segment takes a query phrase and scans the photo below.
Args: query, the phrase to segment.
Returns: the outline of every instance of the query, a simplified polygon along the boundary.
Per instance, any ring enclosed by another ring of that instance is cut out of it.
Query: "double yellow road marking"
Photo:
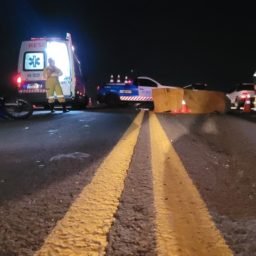
[[[150,113],[150,129],[154,198],[156,213],[156,225],[157,251],[158,255],[172,255],[176,256],[191,255],[191,256],[232,255],[230,250],[209,216],[207,209],[197,190],[193,184],[175,151],[169,141],[155,115],[156,114]],[[86,186],[62,220],[58,222],[55,228],[46,240],[44,245],[35,255],[40,256],[45,255],[49,256],[98,255],[104,255],[105,250],[107,243],[107,237],[114,219],[114,215],[119,204],[119,199],[124,187],[124,183],[143,119],[143,112],[140,112],[116,146],[98,169],[95,176],[90,184]]]
[[[44,255],[53,256],[103,255],[107,242],[107,235],[111,227],[114,218],[113,216],[116,211],[119,204],[119,199],[123,190],[124,182],[129,166],[140,129],[143,117],[142,111],[135,119],[126,132],[112,151],[98,169],[95,176],[90,184],[86,186],[64,217],[56,226],[47,239],[44,245],[35,255],[40,256]]]
[[[200,195],[186,171],[182,163],[162,128],[159,122],[154,114],[150,114],[150,125],[151,147],[154,197],[154,201],[156,209],[157,244],[158,246],[157,250],[159,255],[185,256],[189,255],[194,256],[223,256],[232,255],[232,253],[226,244],[220,233],[215,226],[209,215],[208,211]]]

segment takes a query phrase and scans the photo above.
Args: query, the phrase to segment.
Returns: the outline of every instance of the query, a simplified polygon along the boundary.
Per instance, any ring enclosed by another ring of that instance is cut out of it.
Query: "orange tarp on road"
[[[229,107],[228,101],[225,93],[221,92],[214,91],[196,90],[192,90],[179,88],[175,89],[171,88],[158,88],[152,90],[152,94],[154,103],[154,112],[164,112],[168,111],[175,112],[179,112],[182,106],[182,100],[184,100],[188,108],[190,113],[211,113],[216,112],[221,113],[225,113]]]

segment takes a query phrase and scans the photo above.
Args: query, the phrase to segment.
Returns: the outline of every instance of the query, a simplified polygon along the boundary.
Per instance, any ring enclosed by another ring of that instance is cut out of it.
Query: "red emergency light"
[[[17,84],[20,84],[22,80],[20,75],[18,78],[17,76]]]
[[[20,87],[22,82],[22,78],[20,74],[17,74],[15,78],[17,87],[19,88]]]
[[[250,98],[250,94],[247,92],[243,92],[241,96],[242,99],[249,98]]]

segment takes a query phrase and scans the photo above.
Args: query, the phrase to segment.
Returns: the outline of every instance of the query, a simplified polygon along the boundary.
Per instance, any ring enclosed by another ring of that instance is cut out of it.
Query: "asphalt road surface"
[[[60,110],[52,114],[46,111],[36,111],[30,119],[20,121],[0,120],[0,256],[25,255],[197,255],[239,255],[247,256],[256,255],[256,139],[255,132],[256,115],[246,113],[195,115],[175,115],[168,113],[158,114],[129,107],[118,109],[90,109],[83,111],[73,111],[63,114]]]

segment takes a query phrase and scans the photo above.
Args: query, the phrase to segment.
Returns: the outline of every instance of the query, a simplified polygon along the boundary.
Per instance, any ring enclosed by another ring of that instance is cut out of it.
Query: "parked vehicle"
[[[186,89],[201,90],[206,90],[208,85],[206,84],[208,83],[193,83],[188,85],[187,85],[182,88]]]
[[[109,82],[102,85],[97,88],[98,90],[97,99],[100,103],[104,103],[110,107],[118,106],[122,103],[127,103],[131,102],[134,103],[138,103],[153,102],[152,94],[152,90],[155,88],[165,87],[172,88],[176,88],[169,86],[165,86],[153,79],[149,77],[145,76],[139,76],[133,80],[126,77],[122,83],[119,76],[115,82],[112,76]]]
[[[38,38],[32,38],[27,41],[23,41],[21,44],[18,63],[18,74],[16,80],[19,94],[33,104],[47,106],[46,90],[45,85],[45,79],[43,76],[43,71],[47,64],[47,60],[50,58],[54,59],[56,64],[64,74],[59,77],[60,82],[66,101],[71,103],[76,106],[79,105],[85,107],[88,103],[88,97],[86,91],[85,82],[82,75],[80,62],[74,50],[72,43],[71,35],[68,32],[65,39],[48,37]]]
[[[33,112],[33,108],[31,104],[27,101],[23,99],[19,98],[14,98],[8,99],[8,100],[2,97],[0,97],[0,116],[3,118],[20,119],[24,119],[29,118],[32,114]]]
[[[226,94],[229,99],[230,99],[232,105],[237,109],[239,109],[244,106],[246,99],[250,99],[252,108],[253,106],[254,99],[256,95],[256,85],[253,83],[242,83],[235,86],[230,92]]]

